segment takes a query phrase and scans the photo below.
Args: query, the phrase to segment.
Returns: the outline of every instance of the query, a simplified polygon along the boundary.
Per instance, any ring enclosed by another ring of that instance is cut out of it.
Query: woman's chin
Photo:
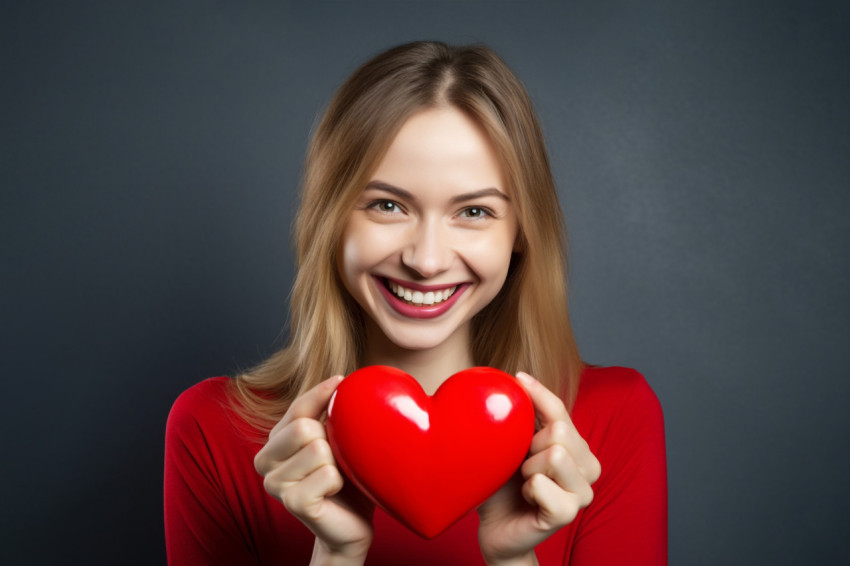
[[[387,339],[400,349],[418,352],[423,352],[437,348],[445,342],[446,338],[426,337],[418,336],[414,337],[389,335]]]
[[[458,336],[458,332],[450,332],[443,329],[425,329],[417,325],[419,327],[408,329],[402,329],[391,327],[382,327],[381,329],[386,339],[399,349],[414,352],[424,352],[429,350],[436,349],[444,345],[450,340]]]

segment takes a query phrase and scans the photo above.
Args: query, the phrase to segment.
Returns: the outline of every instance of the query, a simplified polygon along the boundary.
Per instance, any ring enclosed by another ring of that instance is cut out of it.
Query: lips
[[[404,316],[412,318],[436,318],[450,309],[470,284],[464,283],[442,286],[427,286],[406,282],[400,282],[383,277],[375,277],[378,289],[393,309]]]
[[[422,291],[408,286],[404,286],[388,279],[386,284],[393,293],[399,298],[407,302],[416,306],[429,306],[437,304],[449,299],[457,289],[457,285],[445,288],[438,289],[435,291]]]

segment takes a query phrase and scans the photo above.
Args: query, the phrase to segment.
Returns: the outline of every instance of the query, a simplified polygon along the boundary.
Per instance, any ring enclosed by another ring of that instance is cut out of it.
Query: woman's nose
[[[429,278],[439,274],[449,268],[451,261],[452,253],[449,235],[439,220],[419,222],[411,231],[409,239],[402,251],[402,263],[423,278]]]

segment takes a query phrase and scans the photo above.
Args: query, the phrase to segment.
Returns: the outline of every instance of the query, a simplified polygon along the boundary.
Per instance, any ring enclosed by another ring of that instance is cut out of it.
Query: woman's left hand
[[[541,427],[533,437],[528,458],[520,468],[521,478],[516,476],[479,508],[479,545],[487,565],[536,564],[534,548],[557,530],[573,521],[580,510],[590,504],[593,498],[592,485],[600,475],[600,464],[574,426],[562,401],[535,379],[523,372],[516,375],[530,395]]]

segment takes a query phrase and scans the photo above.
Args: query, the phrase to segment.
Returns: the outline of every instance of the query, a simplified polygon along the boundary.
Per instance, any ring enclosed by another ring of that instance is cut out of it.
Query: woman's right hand
[[[343,376],[335,376],[321,383],[294,401],[278,424],[272,429],[267,443],[256,456],[254,462],[257,472],[264,476],[264,486],[267,492],[278,500],[316,535],[312,564],[362,564],[372,542],[374,505],[352,485],[343,489],[344,481],[338,469],[327,438],[324,424],[319,420],[326,411],[329,400]]]

